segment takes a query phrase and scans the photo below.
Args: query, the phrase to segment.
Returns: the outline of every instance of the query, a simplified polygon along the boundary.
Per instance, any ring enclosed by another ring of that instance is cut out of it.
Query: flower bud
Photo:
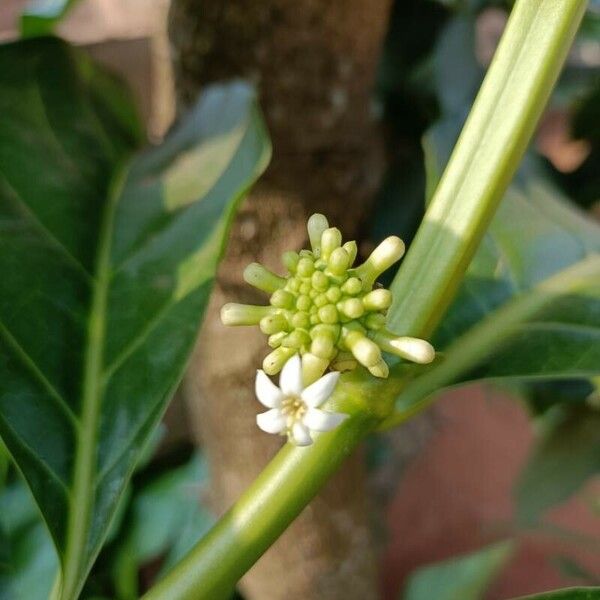
[[[349,241],[345,243],[341,246],[345,249],[349,256],[349,265],[351,266],[354,262],[356,258],[358,249],[357,250],[357,245],[356,241]]]
[[[356,268],[355,272],[363,282],[363,289],[366,287],[371,287],[380,274],[386,270],[396,262],[403,256],[405,250],[405,246],[401,239],[395,236],[390,236],[378,245],[368,258],[363,264]]]
[[[293,251],[287,251],[282,254],[282,262],[287,269],[291,273],[295,273],[300,257],[298,253]]]
[[[329,365],[329,361],[325,359],[320,358],[309,352],[302,355],[302,372],[304,385],[307,386],[319,379],[322,376]]]
[[[281,370],[283,366],[297,351],[293,348],[288,348],[280,346],[267,355],[263,361],[263,369],[267,375],[275,375]]]
[[[427,364],[433,361],[435,357],[435,351],[432,345],[428,342],[422,339],[404,336],[396,336],[392,333],[383,329],[373,334],[372,339],[385,351],[389,352],[406,359],[421,364]]]
[[[329,285],[329,280],[327,276],[321,271],[316,271],[312,274],[311,281],[312,285],[314,289],[320,292],[324,292],[328,289]]]
[[[307,229],[311,246],[316,256],[320,256],[321,241],[322,235],[325,230],[329,228],[329,224],[326,217],[318,213],[314,213],[308,220],[307,225]]]
[[[364,313],[365,309],[363,303],[360,299],[356,298],[351,298],[340,302],[337,305],[338,311],[342,313],[347,317],[351,319],[357,319],[361,317]]]
[[[321,256],[324,260],[328,260],[332,252],[337,248],[341,246],[342,237],[340,230],[334,227],[333,228],[329,228],[324,231],[321,238]]]
[[[257,262],[249,264],[244,270],[243,277],[247,283],[260,290],[268,293],[272,293],[277,290],[284,287],[286,283],[285,279],[276,275]]]
[[[289,325],[287,319],[279,313],[275,313],[262,318],[259,325],[262,332],[268,335],[274,334],[279,332],[289,330]]]
[[[383,378],[387,378],[389,374],[389,368],[386,362],[382,358],[378,363],[368,368],[371,374],[376,377]]]
[[[371,367],[377,365],[382,359],[380,349],[372,340],[368,339],[365,335],[358,331],[348,331],[344,337],[345,344],[350,350],[355,358],[363,365],[367,367]]]
[[[270,335],[268,339],[268,345],[272,348],[278,348],[282,343],[283,339],[287,336],[287,332],[285,331],[281,331],[281,332]]]
[[[338,323],[338,313],[336,307],[332,304],[328,304],[318,309],[318,315],[321,322],[329,324]]]
[[[297,267],[297,274],[302,277],[309,277],[313,274],[314,270],[314,261],[307,257],[302,257],[299,261]]]
[[[348,254],[345,249],[340,247],[333,250],[328,260],[328,265],[331,272],[336,275],[341,275],[346,272],[350,264],[350,258]]]
[[[390,291],[386,289],[381,288],[371,291],[362,298],[363,305],[367,311],[385,310],[391,306],[392,300],[392,295]]]
[[[349,295],[356,295],[360,293],[362,289],[362,283],[360,279],[356,277],[351,277],[342,285],[341,290],[345,293]]]
[[[331,336],[325,335],[321,335],[314,337],[314,338],[311,344],[311,352],[315,355],[322,359],[331,360],[334,354],[334,341]]]
[[[295,303],[295,299],[293,295],[289,292],[284,290],[276,290],[272,295],[270,299],[271,305],[277,308],[285,308],[289,309],[293,308]]]
[[[262,318],[273,313],[275,308],[269,306],[258,306],[234,303],[227,303],[221,308],[220,315],[222,323],[229,326],[258,325]]]

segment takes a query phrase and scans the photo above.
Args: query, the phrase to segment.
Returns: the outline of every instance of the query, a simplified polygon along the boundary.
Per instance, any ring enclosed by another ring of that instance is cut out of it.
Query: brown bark
[[[219,324],[218,309],[227,300],[264,304],[265,299],[242,283],[241,272],[247,263],[257,260],[278,271],[278,259],[283,250],[302,247],[306,237],[304,221],[312,211],[322,212],[348,236],[356,234],[378,184],[382,164],[379,133],[370,113],[372,83],[388,11],[388,0],[274,0],[259,2],[248,0],[174,0],[171,12],[171,34],[180,106],[185,108],[204,84],[232,77],[246,77],[256,82],[273,142],[274,154],[271,166],[247,199],[234,225],[229,248],[221,268],[201,336],[183,388],[212,469],[215,507],[224,511],[252,481],[282,442],[257,430],[254,419],[260,408],[253,394],[253,376],[267,350],[265,339],[255,328],[228,329]],[[242,590],[248,599],[298,598],[364,600],[377,597],[377,576],[368,517],[362,457],[358,452],[242,581]]]

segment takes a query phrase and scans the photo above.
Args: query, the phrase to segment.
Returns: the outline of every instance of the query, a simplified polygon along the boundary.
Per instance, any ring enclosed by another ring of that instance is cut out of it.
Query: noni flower
[[[258,325],[268,337],[268,343],[274,350],[263,360],[263,370],[270,375],[278,373],[289,358],[297,354],[301,355],[304,378],[307,383],[317,380],[329,367],[335,370],[353,369],[360,363],[377,377],[387,377],[389,369],[382,356],[382,350],[418,363],[429,363],[436,353],[426,340],[396,335],[385,328],[387,310],[392,302],[392,292],[375,284],[379,275],[401,258],[404,253],[404,243],[396,236],[387,237],[371,254],[363,264],[353,267],[357,252],[356,241],[343,243],[340,230],[330,227],[326,217],[320,214],[310,216],[307,226],[311,249],[284,253],[282,260],[289,273],[284,277],[279,276],[257,263],[252,263],[244,270],[244,278],[248,283],[270,295],[269,306],[254,306],[232,303],[226,304],[221,310],[221,319],[225,325]]]
[[[303,387],[301,360],[297,354],[287,361],[282,369],[278,388],[263,371],[257,370],[255,389],[258,400],[270,410],[257,415],[256,419],[258,427],[267,433],[287,435],[290,442],[298,446],[306,446],[312,443],[311,431],[323,432],[333,430],[349,415],[333,412],[327,412],[319,408],[331,395],[337,383],[340,373],[332,372],[325,375],[307,387]]]

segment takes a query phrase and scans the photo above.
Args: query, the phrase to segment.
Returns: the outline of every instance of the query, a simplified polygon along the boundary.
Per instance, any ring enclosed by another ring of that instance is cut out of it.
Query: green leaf
[[[600,600],[600,587],[574,587],[557,590],[517,598],[513,600]]]
[[[421,568],[410,576],[405,591],[402,596],[403,600],[430,600],[434,598],[438,600],[478,600],[484,597],[486,590],[507,563],[511,556],[514,548],[512,542],[502,542],[472,553]]]
[[[598,372],[600,364],[598,358],[599,344],[590,343],[589,336],[598,332],[598,323],[582,327],[584,335],[581,339],[576,329],[570,348],[580,346],[582,353],[569,357],[551,336],[546,341],[547,346],[542,345],[543,335],[537,335],[533,326],[542,315],[554,314],[554,320],[547,321],[551,335],[557,318],[557,306],[563,320],[568,324],[571,318],[578,320],[585,312],[582,307],[596,309],[600,298],[600,255],[593,255],[555,274],[496,309],[452,342],[431,366],[405,385],[396,401],[397,413],[385,422],[386,427],[403,421],[426,406],[434,398],[433,394],[445,387],[461,384],[484,376],[498,378],[560,378],[589,377]],[[486,361],[491,357],[496,358],[512,346],[515,356],[507,356],[508,364]],[[523,348],[536,339],[540,344],[533,355]],[[482,362],[491,367],[485,371],[481,371]],[[522,340],[518,348],[514,343],[515,339]],[[543,325],[538,333],[545,332]]]
[[[14,481],[0,492],[0,597],[4,600],[48,600],[59,566],[56,553],[52,541],[29,492],[21,481]]]
[[[583,406],[570,409],[557,410],[549,414],[545,422],[546,426],[541,438],[520,477],[516,489],[517,517],[521,523],[528,524],[536,522],[546,510],[566,500],[574,493],[592,476],[600,473],[600,411]]]
[[[114,569],[116,575],[115,580],[122,597],[138,598],[137,581],[138,568],[144,563],[164,555],[160,573],[168,571],[200,538],[210,528],[214,520],[212,515],[202,504],[202,491],[208,480],[207,466],[199,455],[194,455],[188,464],[168,472],[146,485],[135,494],[130,508],[127,527],[122,531]],[[133,581],[136,586],[135,594],[128,595],[126,591]]]
[[[102,544],[120,496],[147,441],[163,413],[192,348],[237,203],[268,162],[270,147],[251,88],[240,82],[209,89],[161,146],[131,156],[136,127],[123,131],[130,108],[100,94],[93,68],[82,55],[56,40],[46,39],[0,47],[0,114],[0,228],[0,434],[31,487],[57,547],[63,571],[62,598],[75,598]]]
[[[58,23],[78,0],[29,0],[21,16],[21,35],[24,37],[37,37],[51,34]]]

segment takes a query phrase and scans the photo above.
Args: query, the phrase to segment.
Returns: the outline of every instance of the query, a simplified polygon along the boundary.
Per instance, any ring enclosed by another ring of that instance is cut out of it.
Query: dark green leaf
[[[546,510],[568,499],[590,477],[600,472],[600,411],[584,407],[577,407],[570,410],[559,410],[549,414],[545,421],[546,427],[539,442],[520,477],[516,490],[517,512],[518,519],[525,524],[537,521]]]
[[[87,59],[57,40],[47,39],[0,47],[0,233],[0,434],[30,485],[58,549],[63,571],[62,599],[75,597],[104,539],[121,494],[180,377],[193,344],[237,202],[268,162],[270,147],[251,90],[241,82],[210,89],[161,146],[131,157],[137,126],[122,118],[132,110],[115,96],[104,97]]]
[[[478,600],[483,598],[488,586],[500,572],[512,555],[514,545],[510,542],[503,542],[485,548],[476,552],[424,567],[413,573],[408,581],[403,597],[403,600],[470,600]]]

